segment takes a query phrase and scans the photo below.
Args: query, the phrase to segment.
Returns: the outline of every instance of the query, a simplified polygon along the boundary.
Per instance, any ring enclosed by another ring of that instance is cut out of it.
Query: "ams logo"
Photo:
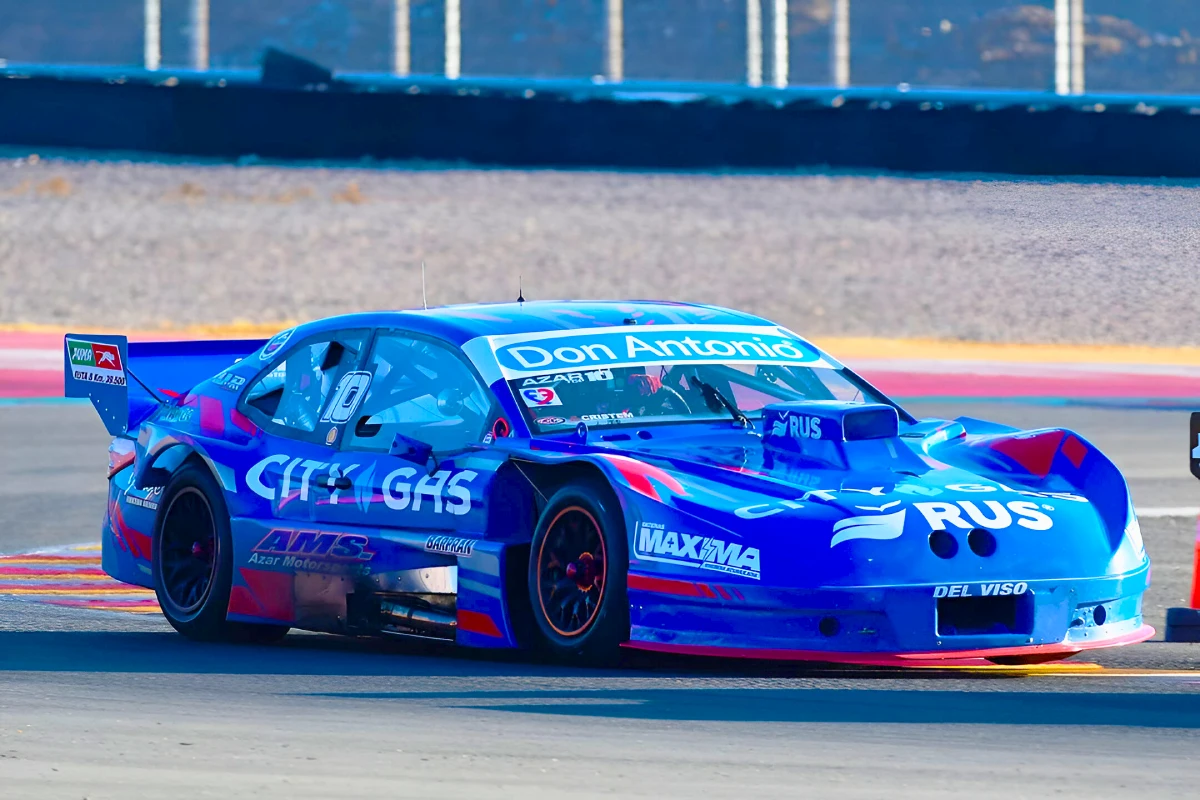
[[[277,530],[272,531],[263,538],[253,550],[253,553],[261,556],[306,557],[339,561],[362,562],[371,560],[376,553],[368,549],[369,539],[366,535],[326,533],[311,531]],[[251,563],[259,563],[252,556]]]

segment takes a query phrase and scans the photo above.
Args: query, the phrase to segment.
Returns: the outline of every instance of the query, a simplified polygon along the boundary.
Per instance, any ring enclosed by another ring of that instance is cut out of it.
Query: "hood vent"
[[[895,407],[879,404],[860,404],[832,401],[770,404],[763,409],[763,443],[768,451],[842,468],[846,467],[854,454],[848,451],[861,449],[868,442],[879,442],[880,453],[874,458],[882,458],[886,452],[885,466],[894,467],[897,454],[903,452],[893,447],[884,448],[881,441],[898,437],[898,415]],[[846,443],[864,443],[848,448]],[[879,448],[869,447],[872,452]]]

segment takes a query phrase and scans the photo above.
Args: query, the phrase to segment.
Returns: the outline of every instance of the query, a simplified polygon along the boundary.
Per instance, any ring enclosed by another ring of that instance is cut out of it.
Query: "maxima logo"
[[[760,549],[703,536],[667,531],[662,524],[644,522],[640,525],[635,543],[635,555],[641,559],[711,570],[756,579],[760,579]]]

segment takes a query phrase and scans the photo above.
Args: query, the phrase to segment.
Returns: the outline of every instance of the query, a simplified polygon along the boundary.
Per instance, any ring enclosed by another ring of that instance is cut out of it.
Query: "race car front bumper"
[[[1050,579],[1018,583],[845,587],[804,590],[694,582],[630,573],[631,648],[709,656],[896,666],[900,665],[980,663],[985,659],[1025,661],[1053,660],[1086,650],[1137,643],[1154,636],[1154,629],[1142,622],[1142,599],[1150,573],[1146,565],[1127,575],[1088,579]]]

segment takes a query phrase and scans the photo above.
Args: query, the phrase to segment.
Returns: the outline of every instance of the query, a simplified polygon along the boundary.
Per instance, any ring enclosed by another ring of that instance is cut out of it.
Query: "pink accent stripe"
[[[1060,377],[1001,375],[930,374],[870,370],[863,374],[866,379],[890,395],[907,398],[949,396],[962,397],[1016,397],[1110,399],[1144,398],[1149,399],[1179,399],[1200,398],[1200,377],[1169,375],[1152,375],[1078,372]]]
[[[64,339],[66,331],[62,333],[26,332],[5,331],[0,333],[0,349],[37,349],[52,350],[61,355],[64,347]]]
[[[61,358],[63,354],[64,338],[67,332],[85,333],[89,330],[88,326],[76,326],[70,329],[65,328],[60,332],[48,332],[0,331],[0,349],[39,349],[52,350]],[[130,341],[186,341],[212,339],[249,339],[266,337],[254,333],[223,335],[216,335],[200,332],[166,330],[162,331],[147,331],[123,332]]]
[[[90,564],[99,565],[101,560],[100,556],[91,554],[71,555],[28,553],[12,555],[0,555],[0,564],[7,562],[12,563],[65,563]]]
[[[955,396],[960,397],[1027,397],[1081,399],[1181,399],[1200,398],[1200,376],[1186,375],[1144,374],[1080,370],[1058,375],[1022,374],[1027,365],[1014,364],[1012,374],[1004,374],[1003,368],[991,374],[969,374],[950,372],[933,373],[871,368],[863,370],[863,376],[889,394],[904,398]],[[63,393],[63,378],[60,370],[0,370],[0,398],[60,397]],[[48,350],[61,360],[63,334],[0,332],[0,349]],[[133,339],[192,338],[189,334],[134,334]],[[645,482],[645,476],[633,478],[640,484]]]
[[[58,582],[40,583],[15,583],[0,587],[0,594],[17,590],[24,594],[34,594],[45,591],[51,591],[60,592],[65,590],[85,594],[94,593],[100,595],[114,590],[131,591],[137,590],[146,591],[144,588],[118,582],[105,575],[105,580],[85,583],[62,583]]]
[[[70,607],[88,607],[96,605],[117,606],[124,608],[158,608],[159,604],[156,599],[150,598],[141,599],[100,598],[96,599],[50,599],[43,601],[47,604]]]
[[[68,566],[46,565],[40,567],[0,567],[0,580],[7,576],[42,575],[68,572],[74,578],[108,578],[107,574],[103,570],[90,567],[78,569],[73,569]]]
[[[709,657],[788,661],[804,661],[856,665],[890,667],[925,666],[979,666],[987,664],[987,658],[1015,656],[1070,655],[1084,651],[1134,644],[1151,638],[1156,631],[1150,626],[1144,625],[1136,631],[1104,640],[1014,647],[920,653],[856,653],[804,650],[759,649],[694,645],[679,645],[655,642],[631,641],[621,645],[628,648],[657,652]]]
[[[627,577],[627,588],[636,591],[645,591],[657,593],[691,597],[701,597],[705,596],[699,584],[689,581],[630,573]]]
[[[44,370],[0,370],[0,398],[62,397],[64,393],[64,379],[62,371]]]

